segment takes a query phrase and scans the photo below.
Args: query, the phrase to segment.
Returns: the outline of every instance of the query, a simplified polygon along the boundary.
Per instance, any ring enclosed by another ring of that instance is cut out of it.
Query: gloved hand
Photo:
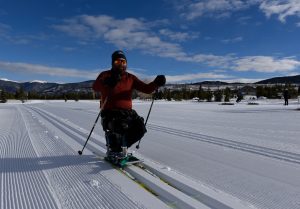
[[[160,87],[165,85],[166,81],[166,79],[164,75],[158,75],[154,80],[153,82],[158,86]]]
[[[112,88],[114,88],[121,79],[121,75],[116,75],[112,74],[112,75],[104,79],[103,83],[108,86]]]

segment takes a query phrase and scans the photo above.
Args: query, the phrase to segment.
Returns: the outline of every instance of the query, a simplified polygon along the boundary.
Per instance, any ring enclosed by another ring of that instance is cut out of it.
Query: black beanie
[[[121,58],[125,59],[127,61],[126,57],[123,51],[119,50],[115,51],[112,55],[112,65],[116,59]]]

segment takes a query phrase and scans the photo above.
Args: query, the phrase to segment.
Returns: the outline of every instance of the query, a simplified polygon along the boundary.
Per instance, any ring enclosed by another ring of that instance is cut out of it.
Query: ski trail
[[[40,159],[45,164],[43,169],[53,190],[56,194],[58,200],[63,208],[68,208],[72,209],[81,208],[144,208],[144,206],[127,196],[119,186],[111,182],[106,176],[105,172],[116,172],[108,164],[99,162],[95,157],[90,155],[78,156],[71,147],[58,137],[54,137],[51,133],[48,132],[46,127],[41,125],[41,121],[33,116],[33,114],[23,108],[22,110],[24,117],[27,122],[28,129],[30,133],[32,141],[38,154]],[[44,129],[46,131],[40,131]]]
[[[186,179],[181,183],[182,175],[176,179],[167,177],[159,171],[162,169],[155,166],[155,170],[151,165],[151,173],[158,174],[158,176],[164,176],[160,181],[160,182],[156,187],[155,185],[158,177],[150,179],[146,171],[142,171],[143,174],[138,174],[135,169],[130,167],[125,171],[136,177],[138,176],[139,181],[149,188],[154,190],[159,193],[158,198],[167,203],[168,205],[171,204],[175,207],[179,207],[179,205],[186,205],[182,208],[185,208],[193,202],[192,200],[187,200],[190,198],[195,199],[201,203],[205,203],[213,208],[232,208],[229,206],[236,204],[233,208],[250,208],[249,203],[239,203],[238,205],[239,200],[229,195],[221,195],[232,201],[225,201],[224,198],[222,199],[219,194],[214,192],[210,189],[203,188],[203,186],[200,187],[205,193],[202,192],[199,188],[200,188],[199,184],[194,181],[189,183],[189,185],[185,185]],[[38,117],[45,119],[47,123],[51,124],[57,129],[61,130],[75,141],[83,144],[87,134],[83,133],[86,131],[77,129],[75,124],[71,124],[60,117],[39,108],[34,107],[30,107],[30,109],[37,113]],[[91,143],[85,149],[93,151],[98,149],[92,144],[103,146],[101,142],[93,139]],[[91,183],[96,187],[99,185],[97,181]],[[166,181],[163,179],[168,179],[167,187],[165,187]],[[189,186],[193,184],[196,189],[193,189]],[[171,188],[171,185],[177,185],[178,187]],[[201,208],[205,208],[207,206],[202,205]],[[173,193],[178,193],[174,197]],[[96,137],[99,141],[100,136]],[[195,206],[199,203],[194,202]],[[223,200],[227,205],[223,204]],[[105,148],[102,154],[105,153]],[[213,195],[216,194],[217,198]],[[183,200],[182,197],[186,197]],[[195,207],[199,209],[199,206]]]
[[[1,161],[1,208],[6,209],[25,209],[54,208],[54,209],[58,208],[47,185],[47,181],[43,173],[37,170],[31,170],[35,166],[31,161],[36,158],[36,154],[34,150],[24,124],[22,117],[16,108],[11,107],[6,109],[5,116],[9,118],[8,123],[2,123],[1,126],[3,129],[10,130],[7,132],[1,132],[1,145],[0,149]]]
[[[89,131],[82,129],[74,124],[71,124],[67,123],[59,117],[58,117],[38,108],[29,107],[34,111],[37,112],[40,116],[50,123],[56,128],[67,134],[69,136],[75,141],[79,143],[80,145],[84,143],[83,139],[86,140],[86,138],[89,133]],[[99,146],[105,149],[106,149],[106,145],[104,137],[101,141],[98,140],[102,138],[100,136],[96,135],[93,133],[90,138],[90,142],[94,143]],[[90,148],[92,147],[89,142],[86,147],[86,148]]]
[[[163,132],[165,133],[183,137],[203,142],[205,142],[226,147],[248,152],[272,158],[287,161],[293,163],[300,164],[300,154],[288,152],[287,151],[279,150],[274,149],[256,145],[249,144],[232,140],[205,135],[177,129],[170,128],[162,126],[152,124],[148,124],[148,128],[152,130]]]

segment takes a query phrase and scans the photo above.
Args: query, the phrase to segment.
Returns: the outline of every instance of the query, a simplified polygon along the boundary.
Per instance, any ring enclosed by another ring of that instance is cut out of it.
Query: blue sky
[[[111,55],[114,50],[121,49],[125,51],[128,61],[128,70],[144,80],[151,80],[158,74],[166,74],[168,83],[186,83],[210,80],[253,82],[271,77],[295,75],[300,74],[300,0],[174,0],[170,1],[162,0],[143,1],[139,0],[118,1],[114,0],[75,0],[69,1],[47,0],[0,0],[0,78],[22,82],[35,80],[60,83],[85,81],[95,79],[98,73],[111,67]]]

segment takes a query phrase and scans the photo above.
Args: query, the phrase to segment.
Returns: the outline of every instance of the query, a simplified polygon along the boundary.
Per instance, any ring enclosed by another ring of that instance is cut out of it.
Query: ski
[[[119,168],[123,168],[127,166],[138,164],[143,162],[143,160],[141,160],[134,156],[130,153],[128,153],[126,157],[121,157],[116,154],[112,154],[107,156],[104,156],[98,153],[92,152],[96,155],[101,157],[106,161],[115,166],[118,166]]]
[[[123,174],[130,179],[136,182],[136,183],[140,183],[137,180],[137,179],[124,169],[127,166],[132,165],[136,165],[141,162],[142,162],[141,160],[135,161],[136,162],[127,163],[124,165],[123,163],[123,166],[119,166],[121,165],[117,163],[107,159],[107,156],[103,156],[105,155],[98,153],[94,152],[92,153],[96,155],[96,156],[102,160],[104,160],[110,164],[111,164],[112,167]]]

